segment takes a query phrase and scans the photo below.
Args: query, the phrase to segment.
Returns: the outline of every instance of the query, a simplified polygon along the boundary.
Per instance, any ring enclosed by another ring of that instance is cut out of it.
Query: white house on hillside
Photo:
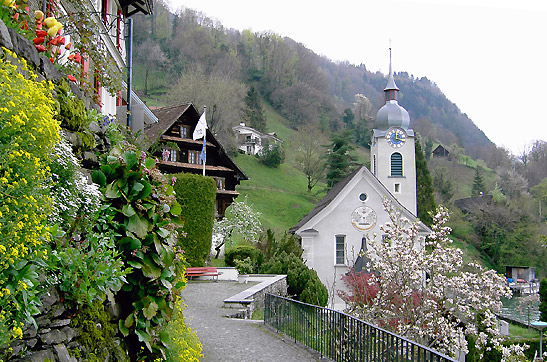
[[[282,143],[283,141],[277,137],[276,133],[270,133],[266,134],[262,133],[255,129],[247,126],[243,122],[236,126],[232,128],[236,134],[236,138],[238,146],[238,149],[250,155],[255,155],[259,153],[264,147],[266,143],[273,144]]]
[[[359,256],[360,249],[367,250],[366,239],[375,237],[382,238],[381,226],[390,220],[382,204],[384,198],[390,200],[395,208],[401,210],[402,216],[412,221],[417,221],[415,150],[415,139],[413,130],[409,128],[410,119],[407,111],[399,105],[397,99],[398,89],[394,80],[390,65],[390,69],[387,86],[384,90],[386,103],[377,113],[371,142],[371,169],[362,166],[335,185],[315,207],[290,230],[301,237],[303,250],[303,257],[307,265],[316,271],[320,279],[332,295],[330,296],[334,303],[331,307],[342,310],[346,305],[337,295],[336,291],[344,288],[341,278],[352,267],[359,271],[367,264]],[[425,225],[421,223],[420,232],[424,239],[432,231]]]

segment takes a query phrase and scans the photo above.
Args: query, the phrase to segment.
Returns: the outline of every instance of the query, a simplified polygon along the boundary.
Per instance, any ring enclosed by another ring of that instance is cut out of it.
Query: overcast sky
[[[250,29],[254,32],[270,31],[302,43],[316,53],[336,61],[347,60],[354,64],[364,63],[369,71],[387,73],[389,64],[389,44],[391,39],[394,72],[405,71],[417,77],[425,76],[438,85],[442,92],[464,112],[496,144],[506,147],[517,154],[537,139],[547,140],[547,112],[541,110],[547,102],[544,88],[547,84],[547,0],[428,0],[421,1],[399,0],[340,0],[336,1],[282,0],[268,1],[246,0],[169,0],[174,9],[184,7],[201,11],[210,17],[218,20],[226,27],[240,30]]]

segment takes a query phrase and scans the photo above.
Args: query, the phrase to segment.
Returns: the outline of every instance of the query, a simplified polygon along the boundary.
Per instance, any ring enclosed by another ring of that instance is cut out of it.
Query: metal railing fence
[[[404,362],[413,361],[420,362],[424,361],[455,362],[458,361],[424,346],[372,325],[346,314],[330,309],[304,303],[271,294],[266,293],[264,319],[265,324],[291,337],[312,349],[337,362],[375,361]]]

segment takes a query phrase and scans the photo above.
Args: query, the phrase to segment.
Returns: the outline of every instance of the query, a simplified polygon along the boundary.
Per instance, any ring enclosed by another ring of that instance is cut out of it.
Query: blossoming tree
[[[424,242],[418,232],[420,224],[411,222],[402,216],[400,210],[395,210],[390,201],[384,201],[384,206],[391,220],[381,228],[385,235],[381,240],[368,240],[369,249],[364,253],[370,260],[368,273],[352,271],[342,278],[348,288],[348,292],[338,291],[341,298],[347,302],[349,313],[374,324],[453,356],[461,352],[468,352],[466,337],[472,337],[479,351],[495,348],[501,351],[503,338],[496,326],[497,320],[496,315],[501,309],[501,297],[508,297],[512,294],[504,282],[504,278],[492,270],[488,270],[475,263],[464,265],[461,250],[452,246],[449,237],[451,229],[446,226],[449,214],[445,208],[439,207],[435,216],[431,233]],[[522,350],[514,347],[513,354],[520,354]]]

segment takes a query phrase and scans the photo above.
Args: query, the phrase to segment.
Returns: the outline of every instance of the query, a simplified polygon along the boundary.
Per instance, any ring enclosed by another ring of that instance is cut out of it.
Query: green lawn
[[[538,339],[539,341],[539,331],[533,328],[528,328],[522,327],[517,325],[509,324],[509,339],[514,342],[518,342],[520,340],[529,340]]]
[[[305,175],[286,163],[281,164],[278,168],[269,168],[261,164],[255,156],[239,155],[232,160],[247,174],[250,180],[241,182],[237,189],[241,194],[240,198],[248,197],[248,201],[255,211],[261,212],[261,219],[264,229],[270,228],[277,232],[284,232],[294,225],[311,210],[324,194],[324,184],[315,187],[310,194],[307,190],[307,185]]]

